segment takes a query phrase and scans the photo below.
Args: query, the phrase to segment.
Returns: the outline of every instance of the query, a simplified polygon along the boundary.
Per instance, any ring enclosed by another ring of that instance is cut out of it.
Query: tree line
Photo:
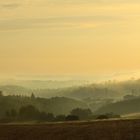
[[[89,110],[91,109],[79,109],[81,108],[74,109],[71,111],[69,115],[56,115],[56,116],[52,113],[48,113],[40,111],[34,106],[32,105],[27,105],[29,106],[24,106],[19,109],[19,111],[17,111],[14,109],[13,109],[6,111],[5,116],[2,120],[13,121],[45,121],[49,122],[58,121],[73,121],[78,120],[89,119],[92,114],[93,113]]]
[[[48,122],[52,122],[69,121],[73,121],[84,120],[101,119],[107,119],[115,117],[121,117],[118,115],[114,115],[110,113],[101,115],[98,115],[94,116],[90,109],[85,109],[77,108],[72,110],[69,115],[56,115],[56,116],[52,113],[48,113],[40,111],[34,106],[32,105],[27,105],[29,106],[24,106],[19,109],[19,111],[14,110],[16,109],[7,110],[5,113],[5,116],[2,120],[1,118],[1,122],[14,122],[21,121],[19,122],[26,121],[31,121]]]

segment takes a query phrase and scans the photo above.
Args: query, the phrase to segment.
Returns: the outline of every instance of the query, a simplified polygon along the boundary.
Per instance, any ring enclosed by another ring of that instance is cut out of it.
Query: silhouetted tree
[[[51,122],[52,121],[56,120],[55,119],[54,115],[52,113],[48,113],[46,117],[46,120]]]
[[[42,121],[47,121],[47,114],[44,112],[40,112],[39,116],[39,120]]]
[[[5,113],[6,118],[10,118],[10,113],[11,112],[7,111]]]
[[[100,115],[96,118],[99,119],[109,119],[108,115],[106,114],[102,114],[104,115]]]
[[[16,118],[17,116],[17,111],[14,109],[12,109],[10,113],[10,115],[12,118]]]
[[[35,99],[35,96],[33,92],[31,95],[31,99]]]
[[[66,116],[65,120],[68,121],[78,121],[79,119],[79,117],[74,115],[70,115]]]
[[[55,117],[55,121],[65,121],[66,117],[65,115],[58,115]]]
[[[3,95],[3,92],[1,90],[0,92],[0,97],[4,96]]]
[[[11,109],[11,110],[5,112],[5,118],[11,121],[16,120],[18,115],[17,111],[15,109]]]
[[[77,109],[73,109],[71,112],[71,115],[78,116],[80,120],[81,119],[89,119],[92,115],[92,113],[90,109],[85,109],[75,108]]]
[[[29,106],[22,107],[20,108],[19,113],[19,118],[23,120],[37,120],[39,117],[39,113],[40,113],[38,109],[31,105],[27,105]]]

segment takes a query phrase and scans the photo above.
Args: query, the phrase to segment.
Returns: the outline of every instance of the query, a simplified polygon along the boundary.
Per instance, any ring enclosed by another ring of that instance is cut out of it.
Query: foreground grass
[[[138,119],[136,120],[114,120],[104,121],[84,122],[75,122],[59,123],[33,124],[34,123],[26,124],[1,124],[0,127],[0,140],[140,140],[140,120]]]

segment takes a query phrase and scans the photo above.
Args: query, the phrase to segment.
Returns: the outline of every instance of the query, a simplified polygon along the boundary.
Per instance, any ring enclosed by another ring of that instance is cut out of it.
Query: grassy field
[[[78,122],[60,123],[40,124],[1,124],[0,127],[0,140],[140,140],[140,120],[111,120],[109,121],[104,121],[84,122]]]
[[[127,114],[120,117],[127,119],[140,119],[140,113],[130,113],[132,114]]]

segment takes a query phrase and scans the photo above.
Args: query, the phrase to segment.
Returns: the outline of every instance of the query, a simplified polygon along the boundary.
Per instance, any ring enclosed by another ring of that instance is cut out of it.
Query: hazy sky
[[[52,74],[56,75],[63,74],[94,74],[130,71],[139,70],[140,68],[140,0],[0,0],[0,74],[8,74],[12,75],[19,74]]]

